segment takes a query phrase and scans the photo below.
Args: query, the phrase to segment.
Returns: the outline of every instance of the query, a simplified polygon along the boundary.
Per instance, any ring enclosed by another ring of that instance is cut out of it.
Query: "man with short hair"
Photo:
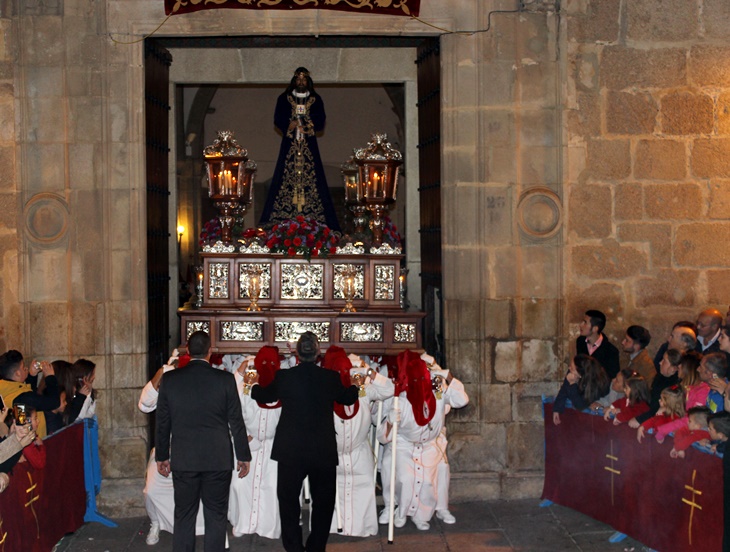
[[[265,387],[258,384],[258,373],[246,374],[245,383],[252,385],[251,398],[262,403],[281,401],[282,410],[272,448],[271,458],[278,462],[277,486],[283,546],[287,552],[303,552],[305,548],[299,523],[301,511],[300,495],[304,478],[309,478],[311,498],[311,531],[306,543],[306,552],[324,552],[334,511],[336,491],[337,444],[333,414],[335,402],[345,405],[353,405],[358,399],[358,386],[344,387],[337,372],[322,368],[315,363],[320,354],[319,341],[313,332],[304,332],[298,340],[296,350],[300,363],[292,368],[278,371],[272,383]]]
[[[641,375],[646,381],[648,386],[651,387],[652,382],[657,373],[651,358],[646,349],[651,340],[651,334],[646,328],[636,325],[632,325],[627,328],[625,336],[621,343],[624,352],[628,354],[630,359],[627,368]]]
[[[41,439],[46,436],[47,432],[44,412],[54,410],[60,406],[60,390],[53,366],[47,362],[33,363],[29,369],[26,365],[22,355],[18,350],[10,350],[0,356],[0,393],[6,406],[10,408],[15,404],[24,404],[35,409],[37,413],[38,425],[38,435]],[[35,380],[40,372],[44,373],[45,385],[42,394],[37,393]]]
[[[587,310],[579,325],[580,336],[577,338],[576,343],[577,354],[586,354],[591,356],[598,360],[608,375],[609,379],[613,379],[620,369],[619,356],[618,349],[610,342],[608,338],[603,332],[606,322],[606,317],[603,312],[596,310]]]
[[[657,371],[660,372],[660,365],[666,351],[670,349],[675,349],[683,353],[694,350],[696,345],[696,327],[694,323],[690,321],[680,321],[675,323],[668,337],[666,342],[661,345],[654,358],[654,365]]]
[[[702,311],[698,316],[696,324],[697,328],[697,339],[696,350],[704,355],[708,353],[719,351],[719,344],[718,340],[723,320],[723,316],[718,309],[709,308]]]
[[[251,456],[234,375],[209,365],[211,341],[207,332],[196,331],[188,339],[188,351],[192,359],[184,369],[166,372],[160,387],[157,406],[156,459],[159,473],[167,478],[172,470],[175,504],[173,542],[173,552],[193,551],[195,547],[195,521],[202,498],[205,524],[205,552],[223,552],[225,545],[229,491],[234,461],[231,437],[235,448],[239,478],[248,473]]]
[[[723,393],[727,384],[725,377],[728,365],[726,355],[722,352],[712,352],[704,355],[698,369],[698,373],[700,380],[706,383],[710,386],[710,391],[707,397],[706,406],[714,413],[719,412],[724,410],[724,398]]]

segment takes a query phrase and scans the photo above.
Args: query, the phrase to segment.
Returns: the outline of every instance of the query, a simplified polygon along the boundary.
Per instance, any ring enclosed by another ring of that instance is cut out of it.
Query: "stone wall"
[[[678,0],[670,2],[651,0],[593,0],[564,3],[566,36],[565,125],[567,148],[567,184],[566,322],[575,323],[589,305],[603,309],[609,317],[608,333],[618,342],[627,326],[636,322],[649,328],[655,338],[650,350],[656,350],[674,321],[685,318],[692,320],[704,306],[716,306],[724,313],[730,299],[730,259],[724,242],[729,233],[730,155],[730,64],[728,58],[730,5],[722,0]]]
[[[480,34],[446,34],[441,37],[442,74],[443,214],[445,344],[448,366],[467,385],[472,404],[449,417],[454,499],[538,495],[542,476],[542,425],[540,395],[556,391],[575,336],[575,324],[585,307],[600,307],[610,315],[609,333],[616,339],[628,323],[643,323],[660,339],[674,319],[694,316],[705,304],[727,305],[730,258],[723,241],[730,233],[730,48],[726,48],[730,10],[725,0],[609,0],[527,1],[522,13],[489,13],[493,10],[516,10],[516,0],[423,2],[421,19],[445,29],[488,29]],[[144,381],[146,341],[143,49],[141,40],[164,20],[162,0],[27,0],[0,3],[0,155],[6,169],[1,177],[0,254],[0,343],[46,359],[88,357],[97,362],[104,479],[102,506],[113,515],[140,514],[147,419],[136,410],[136,399]],[[240,34],[433,34],[437,31],[414,19],[304,10],[287,13],[223,10],[171,17],[159,32],[172,36]]]

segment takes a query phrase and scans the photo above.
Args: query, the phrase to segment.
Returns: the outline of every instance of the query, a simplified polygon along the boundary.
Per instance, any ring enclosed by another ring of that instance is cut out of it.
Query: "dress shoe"
[[[156,545],[159,541],[159,535],[160,529],[159,522],[153,521],[151,524],[150,529],[147,535],[146,540],[146,544],[151,545]]]
[[[387,525],[389,522],[389,508],[385,507],[381,512],[378,518],[378,520],[379,524],[383,525]]]
[[[398,508],[397,507],[394,513],[394,526],[397,528],[401,528],[405,525],[406,521],[406,516],[400,517]]]
[[[446,524],[454,524],[456,521],[455,517],[451,514],[449,510],[436,510],[436,517]]]

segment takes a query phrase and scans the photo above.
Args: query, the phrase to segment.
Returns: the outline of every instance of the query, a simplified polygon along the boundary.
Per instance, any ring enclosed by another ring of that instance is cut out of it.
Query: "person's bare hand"
[[[16,438],[19,442],[23,448],[33,443],[36,438],[36,432],[32,428],[30,424],[27,424],[19,426],[14,423],[11,429],[11,433],[14,433]]]
[[[171,471],[170,467],[170,463],[169,459],[164,461],[158,461],[157,464],[157,469],[160,474],[165,477],[169,477]]]
[[[44,377],[55,375],[55,370],[52,365],[52,364],[46,361],[42,361],[44,362],[41,362],[41,369],[44,375]]]
[[[246,462],[238,461],[237,463],[238,477],[241,478],[245,477],[249,472],[250,466],[250,462]]]
[[[640,426],[637,431],[637,440],[640,444],[645,434],[645,428],[641,426]]]
[[[4,406],[0,411],[0,423],[4,422],[8,415],[10,411],[10,409],[6,406]]]
[[[716,378],[712,377],[714,378],[709,382],[710,387],[721,394],[725,393],[727,388],[730,384],[722,378]]]
[[[560,415],[558,412],[553,412],[553,421],[554,425],[560,425],[561,422]]]
[[[631,418],[633,419],[629,420],[628,424],[630,428],[635,429],[639,428],[640,425],[637,419],[635,418]]]

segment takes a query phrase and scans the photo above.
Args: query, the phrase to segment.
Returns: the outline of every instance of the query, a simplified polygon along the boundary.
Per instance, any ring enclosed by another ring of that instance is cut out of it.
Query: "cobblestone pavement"
[[[609,527],[573,510],[555,505],[541,508],[537,499],[479,502],[455,504],[450,508],[457,520],[455,525],[447,525],[434,518],[428,531],[419,531],[409,520],[405,527],[396,530],[393,545],[387,543],[387,526],[381,526],[379,535],[367,538],[349,538],[332,534],[327,548],[328,552],[432,552],[447,551],[470,552],[501,552],[514,551],[529,552],[574,551],[597,552],[640,552],[649,550],[640,543],[628,538],[614,545],[608,541],[614,531]],[[171,550],[172,540],[170,533],[161,532],[159,543],[153,546],[146,545],[145,539],[149,524],[149,519],[140,517],[115,520],[120,525],[116,528],[109,528],[97,523],[87,523],[75,533],[64,538],[57,547],[57,552],[165,552]],[[255,551],[253,552],[283,551],[280,540],[271,540],[256,536],[230,537],[230,552]],[[196,549],[203,552],[202,537],[198,537]],[[304,519],[306,528],[307,513],[305,509]]]

